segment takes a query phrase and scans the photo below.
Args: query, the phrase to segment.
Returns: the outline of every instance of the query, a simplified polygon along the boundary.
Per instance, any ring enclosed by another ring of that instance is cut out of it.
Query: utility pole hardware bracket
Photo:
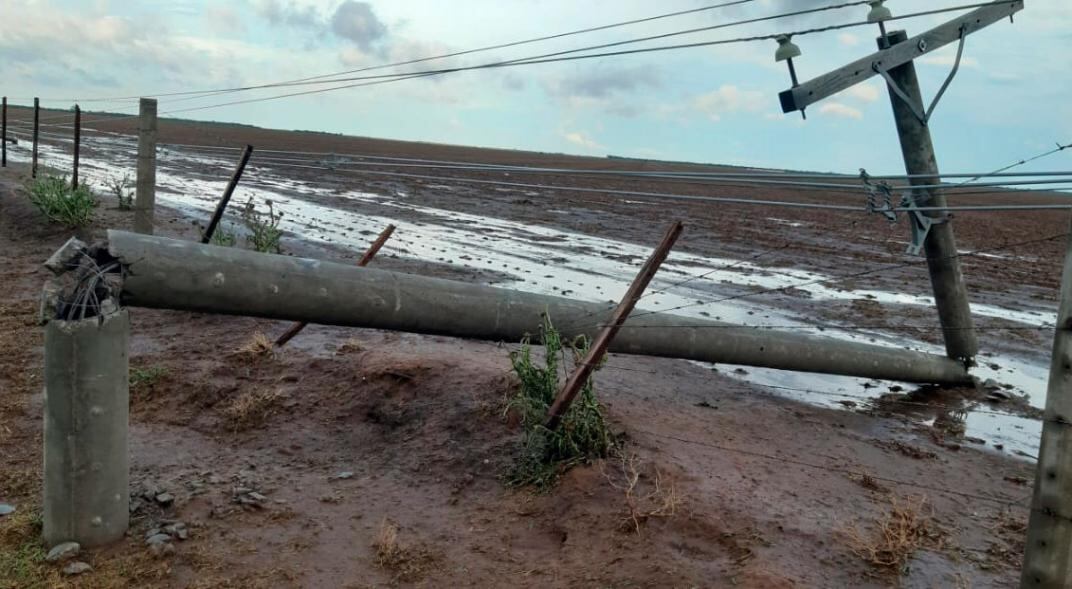
[[[859,83],[876,75],[882,70],[888,71],[956,41],[962,41],[965,37],[1024,9],[1024,0],[1010,0],[1003,2],[984,6],[899,44],[878,51],[834,71],[805,82],[794,88],[781,92],[779,96],[783,112],[787,113],[800,110]],[[921,105],[918,110],[923,113]]]
[[[906,254],[916,256],[922,253],[926,240],[933,226],[946,223],[949,219],[947,212],[939,217],[932,217],[919,210],[911,190],[906,192],[902,196],[902,208],[907,209],[907,215],[911,231],[912,241],[906,249]]]

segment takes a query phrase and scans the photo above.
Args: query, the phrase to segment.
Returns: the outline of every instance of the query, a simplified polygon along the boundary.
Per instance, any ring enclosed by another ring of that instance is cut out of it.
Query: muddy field
[[[680,586],[812,587],[833,586],[1015,586],[1047,368],[1063,239],[1040,240],[1068,231],[1065,213],[961,214],[954,220],[963,260],[984,348],[979,375],[1009,386],[1004,394],[916,390],[910,385],[614,355],[596,377],[596,390],[625,446],[621,457],[574,469],[547,495],[505,487],[500,476],[512,464],[520,431],[503,410],[517,386],[507,355],[517,342],[498,344],[407,334],[312,326],[274,356],[247,349],[254,334],[279,335],[283,322],[132,309],[132,495],[139,494],[131,534],[123,545],[83,556],[95,570],[73,579],[37,561],[41,447],[41,329],[36,323],[37,295],[46,277],[40,263],[73,232],[47,224],[25,197],[25,149],[11,152],[17,164],[0,176],[0,240],[6,253],[2,280],[12,293],[0,306],[0,456],[0,501],[18,509],[0,520],[0,585],[151,586]],[[812,202],[863,203],[863,195],[594,176],[375,166],[374,171],[441,176],[425,179],[319,169],[326,157],[271,153],[277,150],[596,169],[719,169],[645,162],[500,151],[161,121],[161,143],[258,148],[235,202],[271,200],[284,214],[286,254],[353,262],[388,221],[400,228],[373,264],[382,268],[596,300],[615,300],[672,218],[688,225],[680,242],[641,307],[933,351],[941,351],[925,265],[903,255],[907,226],[853,213],[731,205],[568,190],[461,183],[459,178],[603,189]],[[237,159],[237,151],[169,147],[160,154],[157,232],[194,240]],[[82,166],[93,182],[134,170],[128,138],[89,132]],[[178,521],[190,529],[173,553],[157,558],[144,544],[145,533]],[[133,221],[106,194],[85,239]],[[48,142],[42,162],[63,172],[70,164],[62,142]],[[882,546],[883,525],[910,530],[907,546]],[[133,121],[98,125],[107,132],[132,132]],[[995,201],[995,197],[959,198],[955,204]],[[175,499],[165,506],[153,499],[163,491]],[[233,217],[223,226],[242,232]]]

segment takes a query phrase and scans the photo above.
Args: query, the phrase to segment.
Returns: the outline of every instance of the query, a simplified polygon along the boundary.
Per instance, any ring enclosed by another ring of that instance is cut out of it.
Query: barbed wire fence
[[[548,194],[583,194],[609,198],[631,197],[653,204],[675,202],[837,212],[864,215],[874,212],[865,199],[865,185],[852,176],[781,172],[691,172],[678,169],[649,170],[579,169],[384,156],[366,153],[311,152],[298,150],[268,149],[256,152],[248,181],[287,179],[293,185],[299,173],[307,184],[309,173],[345,185],[357,181],[429,182],[477,187],[465,194],[467,199],[495,201],[501,198],[486,189],[530,190]],[[954,204],[936,210],[1003,215],[1011,212],[1072,209],[1072,205],[1056,203],[1025,203],[1018,197],[1038,187],[1049,187],[1032,194],[1047,196],[1072,189],[1072,170],[1016,173],[1008,171],[1063,151],[1072,146],[1058,144],[1055,149],[1022,159],[988,173],[966,172],[942,175],[963,182],[908,186],[918,175],[875,176],[870,179],[891,182],[889,190],[941,188],[952,198],[967,196],[1012,199],[984,204]],[[667,441],[845,476],[867,475],[888,484],[1030,510],[1025,501],[996,498],[929,483],[866,473],[860,465],[828,464],[717,442],[657,432],[634,426],[634,432]],[[572,55],[577,52],[605,49],[619,44],[605,44],[517,60],[418,72],[352,76],[362,70],[262,86],[266,88],[345,83],[344,85],[260,98],[172,110],[172,114],[470,70],[619,55],[626,52]],[[680,325],[679,329],[738,329],[818,332],[851,331],[870,333],[972,329],[983,331],[1048,334],[1056,328],[1052,322],[1042,321],[1032,325],[981,325],[973,328],[924,324],[899,325],[834,322],[802,324]],[[915,259],[832,275],[798,280],[790,271],[784,275],[794,281],[781,286],[703,299],[654,311],[636,312],[631,317],[698,309],[754,297],[768,296],[816,285],[826,286],[918,267],[928,260]],[[161,143],[158,158],[177,176],[191,173],[223,181],[241,147],[231,146]],[[891,398],[761,383],[751,389],[757,394],[782,399],[776,391],[841,400],[874,407],[889,405],[947,413],[962,411],[1006,417],[1011,413],[981,408],[979,401],[959,406],[916,400],[906,395]],[[126,134],[95,128],[140,116],[122,114],[83,121],[84,143],[92,151],[96,142],[102,156],[132,162],[136,141]],[[73,143],[66,113],[43,118],[37,133],[43,167],[62,171]],[[749,258],[723,263],[650,291],[645,299],[709,281],[723,271],[756,269],[765,258],[795,246],[791,242],[760,251]],[[435,247],[400,230],[385,247],[389,255],[433,261]],[[759,189],[770,186],[824,196],[823,202],[796,201],[720,194],[727,188]],[[957,257],[986,262],[986,255],[1069,239],[1065,232],[958,253]],[[672,187],[668,189],[628,190],[594,187],[584,183],[609,177]],[[9,134],[20,141],[15,152],[24,155],[23,142],[33,142],[34,128],[23,121],[10,122]],[[591,331],[604,327],[598,311],[562,326],[562,330]],[[176,102],[243,91],[251,88],[224,88],[178,94]],[[605,369],[658,376],[659,372],[625,365],[614,356],[600,366]],[[859,26],[860,22],[794,32],[798,35]],[[1066,421],[1034,415],[1023,418],[1066,427]],[[931,208],[888,206],[883,210],[895,214]],[[732,43],[775,38],[767,34],[717,42]],[[700,43],[636,51],[656,51],[715,44]],[[485,269],[510,263],[484,257]],[[337,232],[312,219],[322,234]],[[513,175],[536,177],[534,181],[514,181]],[[626,324],[623,329],[644,329],[648,326]],[[569,183],[550,182],[544,178],[567,179]],[[848,2],[836,7],[859,5],[865,2]],[[481,255],[473,250],[466,255],[476,258]],[[133,100],[118,96],[111,101]],[[296,221],[294,233],[303,230]],[[635,393],[622,387],[623,394]]]

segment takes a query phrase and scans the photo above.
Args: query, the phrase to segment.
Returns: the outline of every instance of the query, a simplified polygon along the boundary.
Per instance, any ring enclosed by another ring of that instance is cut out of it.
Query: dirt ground
[[[0,587],[371,587],[375,586],[810,587],[1000,587],[1016,585],[1033,463],[976,448],[894,416],[813,407],[772,396],[721,372],[683,361],[617,356],[596,377],[596,391],[625,442],[623,458],[575,468],[548,494],[505,487],[500,476],[511,463],[521,430],[504,415],[504,402],[516,389],[505,347],[491,343],[377,331],[312,326],[276,355],[241,351],[258,332],[274,338],[287,324],[246,318],[132,309],[131,450],[133,523],[126,542],[82,556],[95,570],[72,578],[40,562],[41,338],[36,299],[46,276],[40,264],[73,233],[46,223],[22,192],[26,169],[15,167],[0,174],[0,281],[9,293],[0,306],[0,500],[18,510],[0,518]],[[639,243],[654,242],[653,224],[675,216],[690,220],[682,250],[738,258],[791,237],[795,246],[764,263],[839,272],[903,260],[900,230],[838,213],[795,211],[778,217],[809,223],[794,229],[740,207],[685,203],[623,211],[617,199],[567,192],[547,195],[554,207],[576,210],[551,222],[543,206],[469,190],[445,195],[414,180],[404,185],[432,206],[567,228]],[[577,166],[641,166],[637,162],[496,151],[161,121],[161,141],[306,149]],[[1030,246],[1036,262],[964,259],[971,287],[991,300],[1053,305],[1063,240]],[[984,248],[1067,231],[1064,217],[1034,213],[992,219],[957,218],[961,249]],[[188,525],[189,537],[159,559],[144,544],[145,533],[178,521]],[[476,280],[489,280],[439,265],[385,257],[377,267]],[[105,228],[129,228],[133,217],[105,200],[83,238],[99,237]],[[197,229],[176,210],[157,213],[157,234],[194,240]],[[357,254],[287,238],[289,253],[352,262]],[[878,285],[926,285],[926,272],[917,267],[877,277]],[[712,192],[683,184],[657,185],[601,179],[600,187]],[[732,193],[804,200],[824,195],[739,186]],[[354,178],[351,184],[372,191],[398,187],[398,180]],[[882,530],[903,532],[903,540],[884,547]],[[1045,346],[1045,334],[1003,346]],[[622,490],[632,468],[640,475],[631,493]],[[890,567],[880,563],[903,550],[906,560]],[[175,497],[168,506],[151,499],[162,491]],[[1004,337],[983,331],[984,346]],[[834,316],[850,305],[815,310]]]

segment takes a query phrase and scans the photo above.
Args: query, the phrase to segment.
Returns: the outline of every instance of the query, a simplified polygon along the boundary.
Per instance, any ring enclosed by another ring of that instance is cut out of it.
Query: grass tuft
[[[932,517],[932,511],[924,495],[916,498],[905,500],[894,497],[890,498],[891,507],[888,513],[879,521],[870,535],[866,535],[854,527],[846,531],[852,552],[873,566],[893,572],[902,570],[916,551],[922,549],[938,550],[942,548],[946,534],[937,524]]]
[[[533,486],[542,491],[550,490],[562,473],[574,466],[607,456],[615,444],[606,421],[601,404],[596,400],[591,377],[584,385],[557,428],[552,431],[544,426],[551,405],[560,388],[559,369],[566,359],[566,347],[572,352],[575,362],[579,362],[589,347],[587,339],[582,337],[567,345],[563,344],[559,333],[553,326],[549,317],[545,315],[540,328],[540,338],[545,348],[544,366],[538,366],[532,361],[530,337],[523,340],[521,349],[510,353],[512,366],[520,381],[519,392],[508,402],[507,411],[516,411],[520,416],[524,432],[517,461],[505,475],[506,482],[513,486]]]
[[[276,390],[266,391],[261,390],[243,393],[234,399],[224,410],[224,415],[233,431],[245,430],[261,426],[273,415],[277,412],[283,398],[283,394]]]
[[[53,176],[46,176],[33,181],[29,188],[30,200],[45,216],[48,220],[69,227],[81,227],[89,224],[92,218],[92,212],[97,203],[91,191],[85,183],[80,184],[77,189],[71,187],[65,178]]]
[[[274,356],[275,350],[274,342],[263,333],[258,331],[248,341],[233,352],[233,355],[244,356],[252,360],[258,358]]]
[[[397,525],[386,518],[381,521],[379,530],[372,546],[375,551],[377,566],[393,575],[394,581],[411,583],[421,580],[429,570],[437,565],[437,556],[418,546],[405,546],[399,540],[399,529]]]
[[[131,368],[129,377],[130,387],[133,389],[139,389],[145,387],[150,387],[169,374],[167,367],[153,365],[143,368]]]
[[[39,539],[41,531],[42,520],[39,512],[30,510],[22,510],[0,519],[0,588],[6,589],[10,588],[39,586],[45,583],[50,577],[54,578],[44,560],[46,552]]]

